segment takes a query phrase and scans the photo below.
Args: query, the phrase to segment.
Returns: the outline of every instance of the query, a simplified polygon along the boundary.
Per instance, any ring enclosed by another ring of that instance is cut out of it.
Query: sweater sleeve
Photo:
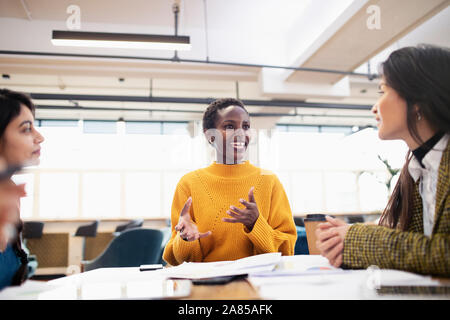
[[[374,226],[359,224],[355,224],[350,227],[344,240],[343,263],[343,268],[366,268],[371,265],[376,265],[381,268],[398,269],[411,272],[441,276],[450,276],[450,234],[446,233],[440,233],[434,234],[431,238],[417,232],[401,231],[380,226]]]
[[[186,261],[202,261],[203,257],[199,240],[193,241],[183,241],[174,228],[177,225],[180,213],[190,195],[185,189],[180,181],[178,184],[174,195],[171,212],[171,226],[172,232],[171,237],[166,246],[163,253],[163,259],[172,266],[178,265]],[[191,216],[192,208],[191,206]]]
[[[254,246],[255,254],[258,254],[272,252],[280,252],[284,255],[293,255],[294,253],[295,243],[297,239],[297,233],[290,206],[287,196],[281,183],[275,175],[275,182],[273,186],[270,204],[270,210],[266,219],[260,212],[260,214],[251,232],[249,232],[244,226],[244,231]]]

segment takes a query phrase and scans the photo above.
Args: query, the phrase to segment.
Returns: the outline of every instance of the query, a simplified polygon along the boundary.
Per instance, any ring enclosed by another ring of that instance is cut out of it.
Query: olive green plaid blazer
[[[414,196],[413,213],[408,231],[402,231],[381,226],[358,224],[351,225],[344,240],[343,259],[342,268],[366,268],[371,265],[375,265],[381,268],[392,269],[398,269],[411,272],[439,276],[450,277],[450,179],[449,175],[450,157],[450,144],[449,142],[442,156],[439,168],[438,181],[436,196],[435,219],[431,237],[425,236],[423,232],[423,218],[422,203],[417,184]]]

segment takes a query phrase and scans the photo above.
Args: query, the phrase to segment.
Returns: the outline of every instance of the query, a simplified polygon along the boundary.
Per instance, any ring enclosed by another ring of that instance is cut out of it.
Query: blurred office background
[[[384,207],[397,177],[395,170],[401,168],[407,149],[400,141],[380,141],[377,136],[376,123],[370,109],[378,97],[378,66],[391,52],[401,47],[426,43],[449,47],[450,15],[449,1],[437,0],[338,0],[232,0],[228,1],[210,0],[129,0],[125,1],[87,0],[0,0],[0,87],[30,93],[37,107],[35,124],[46,139],[42,146],[41,164],[13,178],[19,182],[26,182],[27,197],[22,200],[22,219],[45,221],[48,232],[58,232],[66,226],[75,227],[92,220],[100,220],[99,231],[111,232],[117,224],[130,219],[144,218],[147,226],[167,226],[174,189],[179,178],[189,171],[209,165],[214,159],[212,150],[204,139],[201,127],[202,114],[211,99],[236,96],[247,104],[254,131],[249,157],[253,164],[271,170],[279,176],[288,195],[294,216],[300,217],[312,212],[349,216],[359,215],[365,220],[376,220]],[[51,43],[52,30],[69,30],[73,12],[67,9],[77,4],[80,15],[76,31],[175,35],[190,36],[190,51],[126,49],[55,46]],[[180,4],[176,28],[173,4]],[[385,163],[395,171],[392,176]]]

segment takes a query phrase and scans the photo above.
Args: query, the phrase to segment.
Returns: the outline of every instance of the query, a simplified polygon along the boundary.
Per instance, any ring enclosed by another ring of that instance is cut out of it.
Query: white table
[[[151,271],[139,271],[139,268],[103,268],[73,275],[46,282],[28,281],[20,287],[10,287],[0,292],[0,299],[44,299],[48,300],[105,299],[159,299],[163,297],[173,299],[196,299],[201,300],[220,299],[224,300],[235,299],[306,300],[324,300],[405,299],[450,299],[450,296],[436,295],[432,296],[390,295],[378,295],[375,287],[380,285],[384,286],[395,285],[437,286],[441,285],[436,279],[405,272],[393,270],[345,270],[333,268],[326,259],[320,256],[306,255],[283,257],[274,271],[250,275],[247,280],[241,280],[224,285],[206,286],[193,286],[189,280],[167,280],[163,273]]]

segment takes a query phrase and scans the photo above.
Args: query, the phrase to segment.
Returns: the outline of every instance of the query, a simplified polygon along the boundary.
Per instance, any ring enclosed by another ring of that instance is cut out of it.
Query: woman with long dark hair
[[[409,149],[397,184],[380,219],[379,226],[359,224],[349,225],[339,220],[327,217],[327,222],[320,225],[316,233],[319,239],[317,244],[323,256],[327,257],[333,266],[348,268],[366,268],[371,265],[376,265],[381,268],[397,269],[424,274],[450,277],[450,148],[449,144],[450,124],[450,49],[423,45],[415,47],[406,47],[393,52],[381,66],[380,97],[372,109],[377,121],[379,137],[384,140],[399,139],[404,140]]]
[[[40,133],[35,130],[34,123],[34,113],[35,107],[29,98],[23,94],[5,89],[0,89],[0,157],[5,163],[5,167],[19,167],[29,165],[36,165],[39,163],[40,151],[40,145],[44,139]],[[0,208],[0,216],[2,221],[4,221],[0,235],[2,238],[0,241],[0,289],[9,285],[20,285],[27,277],[27,268],[28,258],[21,244],[21,237],[22,223],[20,219],[20,208],[19,197],[24,194],[19,191],[22,187],[16,186],[9,176],[0,183],[0,193],[3,198],[0,202],[5,204]],[[4,226],[14,224],[16,231],[12,232],[5,241],[5,233]],[[3,197],[10,197],[14,197],[15,205],[11,206],[10,200]]]

